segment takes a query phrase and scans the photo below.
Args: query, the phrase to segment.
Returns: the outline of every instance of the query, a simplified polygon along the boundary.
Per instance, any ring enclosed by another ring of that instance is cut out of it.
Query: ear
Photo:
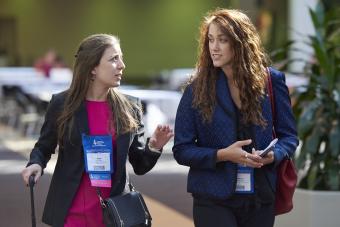
[[[96,67],[90,72],[94,75],[96,75],[97,67]]]

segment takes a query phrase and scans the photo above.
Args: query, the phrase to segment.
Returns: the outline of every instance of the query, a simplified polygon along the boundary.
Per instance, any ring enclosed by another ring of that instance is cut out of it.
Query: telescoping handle
[[[34,205],[34,194],[33,190],[35,183],[35,179],[34,181],[35,175],[31,175],[29,178],[30,195],[31,199],[31,215],[32,223],[32,227],[36,227],[35,208]]]

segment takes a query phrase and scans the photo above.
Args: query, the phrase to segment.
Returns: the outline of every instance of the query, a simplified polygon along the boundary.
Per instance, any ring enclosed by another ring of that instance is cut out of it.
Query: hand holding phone
[[[261,152],[259,155],[260,157],[264,157],[265,156],[274,148],[276,143],[277,143],[278,139],[276,137],[275,139],[271,141],[269,145],[263,150]]]

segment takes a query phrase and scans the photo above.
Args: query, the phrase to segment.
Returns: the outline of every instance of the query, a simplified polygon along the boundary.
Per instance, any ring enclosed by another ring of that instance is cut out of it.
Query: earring
[[[89,79],[92,81],[96,80],[95,79],[95,75],[91,75],[93,76]]]

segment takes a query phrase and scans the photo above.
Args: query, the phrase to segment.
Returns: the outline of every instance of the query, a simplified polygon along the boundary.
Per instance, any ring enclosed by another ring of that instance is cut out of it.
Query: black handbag
[[[132,184],[129,183],[130,192],[105,199],[101,198],[100,190],[101,189],[97,188],[97,193],[99,197],[103,213],[103,219],[106,227],[150,227],[152,218],[143,198],[140,192],[136,191]]]

